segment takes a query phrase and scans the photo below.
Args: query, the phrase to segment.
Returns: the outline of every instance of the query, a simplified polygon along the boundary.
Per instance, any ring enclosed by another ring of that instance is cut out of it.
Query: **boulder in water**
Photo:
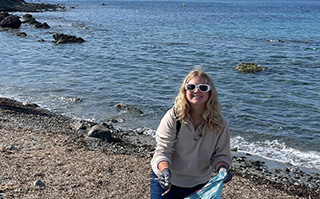
[[[6,17],[1,20],[0,25],[0,26],[4,27],[15,28],[20,28],[21,24],[20,17],[15,15],[10,15]]]
[[[53,37],[55,39],[55,43],[57,44],[70,43],[82,43],[86,41],[83,38],[74,36],[73,35],[59,34],[54,34]]]

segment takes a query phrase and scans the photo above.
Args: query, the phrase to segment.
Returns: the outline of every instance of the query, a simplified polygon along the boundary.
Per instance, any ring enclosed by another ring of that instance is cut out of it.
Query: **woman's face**
[[[205,104],[207,101],[209,97],[210,91],[208,92],[200,92],[198,87],[194,91],[190,91],[186,90],[186,97],[189,102],[191,106],[195,107],[200,107],[205,106]],[[203,84],[207,84],[207,83],[204,78],[199,77],[195,76],[189,80],[188,84],[197,84],[195,85]]]

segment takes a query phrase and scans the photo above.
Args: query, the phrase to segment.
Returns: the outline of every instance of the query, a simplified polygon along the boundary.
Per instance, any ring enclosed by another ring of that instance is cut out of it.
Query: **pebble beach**
[[[0,98],[0,161],[1,165],[0,182],[0,198],[138,198],[150,198],[149,183],[149,176],[151,171],[150,162],[154,146],[150,146],[144,142],[144,135],[136,132],[125,132],[108,124],[111,133],[112,141],[108,142],[96,137],[88,137],[88,130],[91,126],[100,125],[87,121],[76,121],[70,118],[51,112],[32,103],[23,103],[5,98]],[[262,162],[252,161],[242,156],[234,156],[232,171],[234,176],[231,182],[224,185],[223,192],[223,198],[229,199],[234,198],[317,198],[320,192],[319,185],[319,174],[304,174],[300,177],[296,171],[287,171],[286,175],[278,178],[286,177],[287,180],[280,183],[267,177],[266,171],[267,167]],[[142,142],[132,142],[127,138],[133,135]],[[298,177],[302,184],[295,184]],[[292,174],[296,178],[289,178]]]

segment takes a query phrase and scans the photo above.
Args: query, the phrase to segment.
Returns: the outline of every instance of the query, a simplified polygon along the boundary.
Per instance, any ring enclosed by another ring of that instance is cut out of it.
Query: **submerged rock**
[[[235,68],[238,72],[251,73],[259,72],[264,70],[268,70],[268,68],[266,67],[259,66],[255,63],[243,63],[239,65]]]
[[[28,35],[24,32],[19,32],[17,33],[11,35],[13,35],[22,37],[26,37]]]
[[[119,110],[127,110],[132,112],[138,114],[142,115],[143,113],[143,111],[132,106],[129,106],[123,103],[119,103],[114,106]]]

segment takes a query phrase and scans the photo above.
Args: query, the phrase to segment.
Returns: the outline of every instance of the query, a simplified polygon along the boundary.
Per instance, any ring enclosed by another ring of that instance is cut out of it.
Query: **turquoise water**
[[[51,110],[77,118],[88,119],[104,122],[112,118],[122,118],[126,121],[117,125],[126,128],[136,128],[145,127],[156,129],[159,122],[165,111],[173,105],[173,101],[184,76],[196,65],[202,66],[213,78],[220,96],[224,115],[228,119],[232,134],[232,145],[238,147],[240,151],[297,166],[320,169],[320,43],[319,39],[320,25],[320,1],[293,1],[287,0],[279,2],[275,0],[239,1],[234,0],[220,1],[51,1],[41,2],[64,3],[67,7],[76,6],[63,12],[32,13],[39,22],[47,22],[52,28],[48,30],[34,29],[24,24],[19,31],[24,31],[29,35],[24,38],[10,35],[15,31],[0,31],[1,56],[0,63],[0,95],[23,101],[31,101]],[[71,34],[85,39],[86,43],[76,44],[54,45],[52,37],[53,33]],[[243,62],[254,62],[270,70],[254,74],[239,74],[234,68]],[[115,105],[120,102],[141,109],[144,115],[116,110]],[[42,38],[48,42],[36,42]],[[25,13],[16,13],[21,16]],[[108,5],[101,6],[103,2]]]

